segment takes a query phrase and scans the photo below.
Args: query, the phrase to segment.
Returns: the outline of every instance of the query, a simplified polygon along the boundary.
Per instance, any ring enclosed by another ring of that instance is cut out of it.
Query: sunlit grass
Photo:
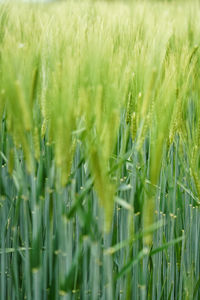
[[[1,299],[183,299],[200,299],[200,253],[199,249],[200,227],[199,209],[200,199],[199,149],[200,143],[200,54],[199,50],[200,34],[200,15],[199,4],[191,0],[190,4],[160,3],[137,3],[133,5],[116,3],[64,3],[34,6],[29,4],[1,5],[0,14],[0,116],[1,120],[0,137],[0,295]]]

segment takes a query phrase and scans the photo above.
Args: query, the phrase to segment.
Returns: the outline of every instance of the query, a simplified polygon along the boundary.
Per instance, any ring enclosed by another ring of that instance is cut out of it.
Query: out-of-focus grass
[[[199,155],[200,131],[199,97],[200,87],[199,81],[200,59],[199,49],[200,33],[199,29],[200,21],[199,4],[194,1],[189,4],[145,3],[126,4],[114,3],[65,3],[45,5],[0,5],[0,116],[1,120],[0,139],[0,289],[2,299],[199,299],[200,265],[199,245],[200,225],[199,213],[200,195]]]

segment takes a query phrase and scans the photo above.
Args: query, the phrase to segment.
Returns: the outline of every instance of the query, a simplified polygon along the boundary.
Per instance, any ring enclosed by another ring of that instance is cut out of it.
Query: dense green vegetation
[[[200,299],[200,79],[200,8],[198,2],[191,2],[183,4],[154,2],[150,4],[143,2],[132,5],[116,3],[65,3],[32,6],[28,4],[0,5],[0,210],[0,299],[155,299]]]

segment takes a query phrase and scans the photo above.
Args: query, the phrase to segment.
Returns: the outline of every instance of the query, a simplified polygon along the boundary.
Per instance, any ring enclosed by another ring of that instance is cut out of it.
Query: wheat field
[[[133,299],[200,300],[200,74],[200,5],[198,1],[180,2],[144,1],[131,3],[111,2],[87,2],[83,1],[43,4],[0,4],[0,256],[0,299],[32,299],[36,300],[55,299],[87,299],[96,300]]]

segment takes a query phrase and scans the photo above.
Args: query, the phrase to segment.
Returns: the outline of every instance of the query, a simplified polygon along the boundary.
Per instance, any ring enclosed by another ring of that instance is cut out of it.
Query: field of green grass
[[[63,2],[43,5],[17,4],[0,4],[0,299],[67,300],[75,299],[108,300],[122,299],[145,300],[200,300],[200,294],[200,46],[200,5],[197,1],[181,2],[160,2],[153,1],[130,4],[97,2]]]

